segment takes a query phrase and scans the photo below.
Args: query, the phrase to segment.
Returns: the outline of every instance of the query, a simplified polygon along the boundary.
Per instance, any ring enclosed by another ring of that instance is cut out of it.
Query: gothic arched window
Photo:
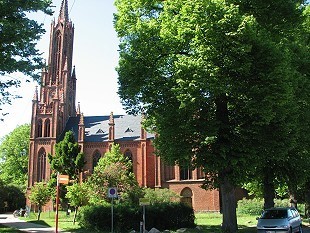
[[[44,128],[42,126],[43,122],[42,124],[42,119],[39,119],[37,122],[37,134],[36,132],[37,137],[42,137],[42,129]]]
[[[133,162],[133,158],[132,154],[130,150],[126,150],[124,154],[124,156],[130,160],[132,162]]]
[[[101,155],[99,151],[97,149],[93,155],[93,157],[92,170],[94,170],[94,169],[97,165],[99,161],[99,160],[101,157]]]
[[[39,151],[38,155],[37,166],[37,182],[41,182],[45,180],[46,178],[46,153],[44,148],[41,148]]]
[[[126,150],[124,154],[125,158],[129,158],[127,159],[131,162],[131,166],[130,171],[133,172],[133,156],[131,151],[130,150]]]
[[[47,119],[45,121],[44,133],[44,137],[50,137],[50,121],[51,120]]]

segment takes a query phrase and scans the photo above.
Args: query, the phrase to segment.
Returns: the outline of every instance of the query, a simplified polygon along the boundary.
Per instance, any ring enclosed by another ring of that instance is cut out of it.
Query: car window
[[[286,218],[288,217],[287,210],[283,209],[279,209],[275,210],[274,209],[270,210],[265,210],[263,213],[261,218],[264,219],[281,219]]]
[[[296,216],[293,212],[293,210],[288,210],[288,217],[295,217]]]

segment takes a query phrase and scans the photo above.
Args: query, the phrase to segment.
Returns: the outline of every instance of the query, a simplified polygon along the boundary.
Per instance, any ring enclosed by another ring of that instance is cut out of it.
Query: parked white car
[[[282,208],[276,207],[278,208],[272,208],[264,210],[260,218],[258,218],[257,229],[257,233],[290,233],[297,232],[302,233],[302,221],[300,215],[296,209],[291,207]]]

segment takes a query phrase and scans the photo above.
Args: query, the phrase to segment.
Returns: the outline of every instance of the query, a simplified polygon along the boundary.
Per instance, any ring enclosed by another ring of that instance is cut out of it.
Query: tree
[[[0,73],[1,77],[0,86],[0,110],[2,105],[6,103],[10,103],[10,95],[8,88],[12,86],[20,86],[21,81],[10,76],[13,72],[19,72],[32,77],[34,80],[39,81],[40,75],[40,71],[37,70],[43,67],[41,55],[36,48],[37,43],[41,36],[45,31],[42,24],[40,24],[34,20],[30,19],[28,13],[41,11],[47,14],[52,15],[52,10],[51,8],[52,0],[40,0],[34,1],[30,0],[20,1],[13,1],[5,0],[0,2],[0,23],[1,27],[0,42]]]
[[[91,196],[90,201],[92,203],[104,203],[109,202],[108,193],[108,189],[116,186],[120,202],[138,203],[138,198],[142,195],[142,191],[139,186],[137,182],[134,174],[132,171],[132,165],[131,161],[122,154],[120,150],[120,146],[117,144],[112,144],[111,151],[106,153],[103,157],[99,159],[97,166],[95,167],[92,175],[87,181],[89,187],[91,191],[90,196]]]
[[[80,172],[81,172],[85,163],[84,158],[84,153],[80,152],[80,147],[75,140],[73,131],[69,131],[64,134],[64,139],[55,145],[55,155],[48,154],[48,156],[51,167],[52,170],[57,173],[69,175],[70,179],[74,179],[78,181]]]
[[[262,167],[259,162],[271,156],[273,162],[286,161],[287,154],[293,143],[282,152],[279,148],[287,142],[290,129],[294,126],[291,107],[295,85],[293,79],[299,75],[290,59],[288,46],[285,42],[291,35],[291,29],[300,22],[300,13],[298,1],[273,1],[273,3],[257,1],[242,1],[202,0],[184,1],[180,0],[160,1],[154,0],[146,1],[136,0],[128,1],[116,0],[115,28],[120,38],[120,57],[118,70],[119,78],[119,94],[128,112],[134,114],[143,112],[146,116],[145,127],[155,130],[158,136],[155,140],[156,153],[169,163],[176,162],[180,165],[202,166],[208,175],[205,187],[220,188],[221,193],[223,220],[222,228],[224,232],[237,232],[235,186],[245,181],[246,175],[250,168]]]
[[[40,220],[40,216],[42,208],[50,199],[51,197],[51,191],[48,187],[44,182],[38,182],[40,183],[35,183],[31,188],[29,196],[29,201],[30,199],[31,203],[36,204],[38,207],[38,216],[37,220]]]
[[[12,132],[5,136],[0,146],[0,179],[6,184],[12,184],[18,186],[21,190],[25,191],[27,185],[28,163],[28,152],[30,132],[30,124],[25,124],[15,128]]]
[[[67,186],[67,190],[66,197],[69,201],[70,206],[73,206],[75,210],[73,222],[75,224],[78,208],[87,204],[88,204],[89,200],[89,190],[87,186],[87,183],[83,183],[79,184],[80,183],[74,183],[73,185],[69,186]]]

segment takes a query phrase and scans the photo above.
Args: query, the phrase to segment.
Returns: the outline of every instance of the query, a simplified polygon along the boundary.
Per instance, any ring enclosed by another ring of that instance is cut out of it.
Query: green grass
[[[192,229],[186,232],[195,233],[199,232],[204,233],[220,233],[220,225],[222,221],[222,215],[219,213],[196,213],[196,224],[198,225],[198,229]],[[82,233],[92,233],[92,231],[80,228],[78,224],[73,225],[73,212],[70,216],[66,216],[65,212],[60,211],[59,213],[58,228],[67,232]],[[55,227],[55,212],[45,212],[41,213],[40,221],[37,221],[37,214],[32,212],[31,212],[30,216],[26,218],[22,218],[22,219],[30,222],[47,226]],[[246,215],[242,216],[238,216],[238,225],[239,229],[238,232],[243,233],[255,233],[256,231],[255,224],[256,226],[256,216],[251,216]],[[4,228],[0,224],[0,233],[4,232],[8,232],[15,233],[20,231],[13,230],[8,228]],[[108,233],[107,231],[102,233]]]

